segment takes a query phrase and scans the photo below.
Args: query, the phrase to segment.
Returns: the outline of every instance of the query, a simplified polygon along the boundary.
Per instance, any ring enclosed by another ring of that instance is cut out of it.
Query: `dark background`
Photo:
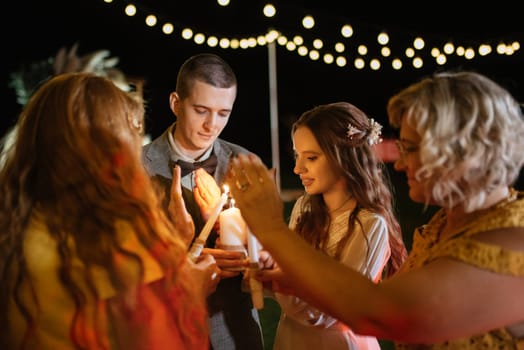
[[[268,165],[280,167],[282,189],[301,188],[292,171],[289,125],[298,115],[316,105],[344,100],[352,102],[384,125],[385,137],[394,136],[394,132],[388,128],[385,113],[387,98],[402,88],[426,75],[445,69],[469,69],[485,74],[509,89],[519,100],[524,102],[524,70],[522,49],[512,56],[503,56],[493,53],[485,58],[478,55],[471,61],[452,55],[444,66],[437,66],[429,55],[430,47],[441,47],[447,39],[461,45],[475,47],[485,42],[495,45],[501,42],[523,41],[524,37],[521,12],[515,1],[479,2],[475,1],[435,2],[369,2],[357,5],[354,1],[336,0],[307,1],[289,0],[272,2],[277,8],[277,16],[269,20],[262,16],[262,7],[267,2],[256,0],[232,0],[229,7],[221,7],[213,0],[140,0],[135,2],[140,12],[133,18],[125,16],[123,10],[128,1],[115,0],[111,5],[98,0],[19,0],[6,3],[2,12],[2,60],[0,74],[2,110],[0,117],[0,136],[14,124],[21,107],[17,102],[14,90],[9,86],[11,73],[29,64],[54,57],[59,49],[78,43],[80,55],[103,49],[109,50],[112,56],[120,58],[118,67],[127,75],[144,79],[144,93],[147,103],[147,132],[155,138],[174,120],[168,107],[168,94],[175,89],[176,73],[184,60],[198,52],[212,52],[220,55],[228,61],[236,72],[239,83],[239,93],[230,121],[222,135],[225,139],[245,146],[261,156]],[[368,69],[356,70],[351,63],[343,68],[300,56],[277,45],[277,60],[280,164],[272,164],[268,82],[268,48],[228,49],[212,48],[181,39],[179,34],[181,26],[188,26],[199,32],[225,37],[246,37],[259,35],[271,28],[281,31],[289,38],[296,34],[303,35],[309,47],[312,38],[323,38],[327,46],[340,38],[339,29],[344,22],[352,23],[355,33],[352,38],[344,40],[350,55],[354,57],[357,44],[367,44],[373,57],[377,55],[376,35],[383,30],[389,32],[393,54],[401,56],[417,34],[426,39],[426,47],[419,53],[426,62],[422,69],[412,68],[408,60],[404,60],[404,67],[398,71],[391,69],[387,58],[379,71]],[[398,215],[409,248],[412,229],[425,222],[433,210],[409,201],[404,175],[394,172],[388,163],[398,205]],[[278,308],[269,301],[262,313],[267,349],[271,348],[273,332],[278,316]],[[144,13],[156,13],[160,22],[171,21],[175,26],[175,34],[168,36],[161,33],[160,26],[151,28],[144,25]],[[313,30],[301,29],[300,20],[307,13],[314,15],[317,23]],[[521,180],[516,188],[524,189]]]
[[[524,81],[523,50],[519,50],[512,56],[493,54],[483,57],[477,56],[469,61],[456,55],[448,57],[448,64],[437,66],[429,54],[431,47],[440,47],[448,40],[460,45],[476,47],[481,43],[497,44],[524,40],[524,30],[520,12],[511,1],[498,1],[485,7],[475,2],[460,1],[460,8],[453,2],[425,3],[417,6],[407,2],[381,4],[374,2],[357,5],[352,1],[325,0],[319,1],[274,1],[278,15],[269,19],[262,16],[263,0],[232,0],[229,6],[221,7],[214,0],[170,1],[139,0],[135,2],[139,13],[134,17],[124,16],[124,8],[129,1],[116,0],[108,4],[101,0],[48,1],[22,0],[9,3],[3,13],[2,28],[2,114],[0,118],[0,134],[4,133],[16,120],[21,107],[16,101],[15,91],[9,85],[11,73],[29,64],[53,57],[61,47],[69,48],[78,43],[78,54],[82,55],[103,49],[109,50],[112,57],[119,57],[118,67],[127,75],[144,79],[144,93],[147,103],[147,131],[154,138],[175,120],[168,107],[168,94],[175,89],[176,74],[183,61],[193,54],[206,51],[219,54],[231,64],[238,77],[239,93],[229,124],[222,134],[223,138],[245,146],[261,156],[267,165],[280,167],[282,188],[301,188],[298,179],[292,172],[293,161],[289,133],[289,125],[298,115],[316,105],[343,100],[352,102],[384,125],[384,136],[394,136],[394,131],[389,129],[385,114],[387,99],[397,91],[420,78],[440,70],[470,69],[486,74],[510,90],[520,101],[524,101]],[[384,29],[391,37],[390,46],[394,56],[403,56],[404,49],[411,45],[414,37],[420,35],[426,40],[426,47],[418,53],[426,61],[422,69],[413,69],[408,60],[404,60],[404,67],[398,71],[391,69],[389,59],[384,60],[379,71],[368,69],[356,70],[351,63],[342,68],[306,58],[277,45],[277,60],[280,164],[272,164],[268,82],[268,52],[265,46],[246,49],[230,49],[212,48],[182,39],[179,34],[182,27],[189,26],[196,32],[226,37],[249,37],[265,33],[268,28],[276,28],[289,38],[300,33],[310,48],[312,38],[323,38],[327,47],[340,38],[339,29],[343,23],[352,23],[355,33],[352,38],[344,40],[349,57],[354,57],[357,44],[368,44],[370,57],[377,57],[376,35]],[[423,210],[408,201],[404,176],[391,171],[399,203],[399,214],[409,238],[411,230],[422,218],[417,215]],[[147,13],[156,13],[160,23],[170,20],[175,26],[175,34],[168,36],[161,33],[160,26],[148,27],[143,22]],[[307,12],[316,18],[316,26],[311,30],[301,29],[300,21]]]
[[[229,7],[221,7],[214,0],[158,1],[135,1],[140,12],[133,18],[125,16],[123,10],[128,1],[116,0],[109,4],[101,0],[48,1],[24,0],[10,3],[3,13],[3,60],[1,73],[3,110],[0,125],[1,134],[16,120],[19,109],[13,89],[8,87],[10,73],[25,64],[53,57],[61,47],[69,47],[78,42],[80,55],[105,48],[120,60],[118,66],[127,74],[145,79],[144,93],[148,103],[147,130],[154,138],[173,121],[168,105],[168,94],[174,89],[177,70],[183,61],[193,54],[205,51],[217,53],[231,64],[238,76],[239,92],[231,120],[221,136],[250,148],[271,165],[267,48],[229,49],[212,48],[181,39],[178,34],[182,26],[192,27],[195,31],[229,37],[249,37],[263,33],[269,28],[276,28],[289,37],[295,34],[302,34],[309,46],[312,38],[323,38],[327,46],[339,37],[339,26],[345,22],[351,23],[355,31],[353,38],[344,40],[348,50],[353,57],[357,43],[366,43],[370,49],[370,56],[376,56],[376,35],[383,29],[390,34],[393,53],[400,56],[417,34],[426,39],[426,47],[420,53],[425,60],[423,69],[414,69],[406,59],[401,71],[394,71],[386,59],[378,72],[370,69],[356,70],[351,63],[343,68],[300,56],[277,45],[278,100],[281,164],[282,174],[290,168],[289,123],[302,112],[318,104],[344,100],[354,103],[384,125],[384,135],[393,134],[386,125],[385,108],[388,97],[400,89],[424,76],[443,69],[473,69],[492,77],[512,91],[519,99],[524,101],[524,74],[522,49],[512,57],[494,54],[469,61],[452,55],[445,66],[437,66],[429,55],[429,47],[440,46],[447,39],[466,46],[487,42],[496,45],[500,40],[507,43],[524,38],[520,12],[507,1],[499,1],[483,8],[476,2],[461,2],[461,9],[451,2],[430,3],[414,6],[407,2],[383,5],[376,2],[358,5],[351,1],[304,1],[292,0],[271,2],[277,7],[277,16],[268,20],[262,14],[262,7],[267,2],[256,0],[231,0]],[[175,34],[168,36],[161,33],[160,25],[151,28],[144,25],[144,15],[149,12],[157,14],[160,23],[168,20],[175,24]],[[317,24],[313,30],[301,29],[300,20],[307,13],[314,14]]]
[[[114,0],[111,4],[100,0],[49,1],[21,0],[9,3],[3,12],[1,88],[2,112],[0,119],[0,134],[4,133],[16,120],[21,107],[16,101],[14,89],[9,86],[11,73],[32,63],[54,57],[61,47],[71,48],[77,42],[79,56],[103,49],[119,59],[118,67],[127,75],[144,79],[144,93],[147,103],[147,131],[154,138],[175,120],[168,106],[168,94],[174,90],[178,67],[191,55],[204,51],[218,53],[231,64],[238,77],[239,93],[229,124],[222,133],[223,138],[245,146],[261,156],[267,165],[280,167],[282,189],[301,188],[298,178],[292,174],[293,159],[291,150],[289,125],[298,115],[316,105],[343,100],[352,102],[384,125],[384,136],[394,136],[394,131],[389,129],[385,113],[386,100],[397,91],[420,78],[440,70],[470,69],[486,74],[510,90],[519,100],[524,102],[524,79],[523,50],[519,50],[512,56],[493,54],[483,57],[477,56],[470,61],[455,55],[448,57],[448,64],[437,66],[429,54],[431,47],[440,47],[448,40],[460,45],[476,47],[481,43],[497,44],[524,40],[524,30],[520,12],[511,1],[499,1],[484,7],[475,2],[460,1],[460,8],[452,2],[413,4],[409,2],[389,2],[385,5],[374,2],[357,5],[352,1],[325,0],[319,1],[274,1],[278,15],[269,19],[262,16],[263,0],[232,0],[228,7],[220,7],[215,0],[169,1],[141,0],[134,2],[139,12],[135,17],[124,16],[124,8],[130,1]],[[403,68],[397,72],[391,68],[389,59],[384,60],[379,71],[368,69],[356,70],[351,63],[342,68],[306,58],[277,45],[277,61],[280,164],[272,164],[271,134],[269,112],[268,51],[266,46],[244,49],[230,49],[212,48],[182,39],[179,34],[182,27],[191,27],[194,31],[225,37],[249,37],[265,33],[268,28],[275,28],[290,38],[296,34],[302,35],[310,48],[313,38],[322,38],[327,48],[340,39],[339,29],[344,22],[352,24],[355,33],[351,39],[344,39],[349,57],[354,57],[357,44],[364,43],[369,47],[369,57],[378,57],[376,35],[384,30],[391,36],[390,45],[394,56],[402,56],[406,47],[411,46],[414,36],[422,36],[426,41],[426,47],[418,53],[426,61],[422,69],[414,69],[406,59]],[[414,211],[413,204],[408,200],[404,175],[390,171],[398,196],[400,215],[409,238],[414,218],[422,209]],[[170,20],[175,26],[175,34],[165,36],[159,26],[147,27],[144,23],[145,14],[156,14],[160,24]],[[313,14],[317,25],[311,30],[301,29],[300,21],[305,14]]]

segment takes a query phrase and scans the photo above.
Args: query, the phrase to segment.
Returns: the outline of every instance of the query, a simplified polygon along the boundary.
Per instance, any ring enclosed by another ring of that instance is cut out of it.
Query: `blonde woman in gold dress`
[[[345,323],[356,332],[394,341],[398,349],[516,349],[523,346],[524,324],[524,194],[512,188],[524,163],[524,120],[520,105],[507,90],[485,76],[472,72],[443,72],[427,78],[404,89],[390,99],[387,108],[390,124],[400,129],[399,156],[394,168],[407,174],[410,198],[417,202],[442,207],[427,224],[415,232],[412,249],[400,272],[376,285],[356,271],[334,261],[310,247],[305,241],[290,231],[282,217],[282,202],[262,162],[255,156],[239,156],[233,163],[229,173],[229,179],[235,199],[251,229],[282,269],[278,274],[262,273],[259,278],[278,282],[282,289],[297,295]]]

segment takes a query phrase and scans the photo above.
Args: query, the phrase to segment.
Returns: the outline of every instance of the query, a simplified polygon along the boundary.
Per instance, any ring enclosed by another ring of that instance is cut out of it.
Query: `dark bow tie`
[[[215,154],[211,154],[210,157],[202,161],[192,162],[188,162],[181,160],[177,160],[176,162],[181,168],[181,177],[184,177],[186,175],[199,168],[204,168],[209,174],[213,175],[217,165],[217,158]]]

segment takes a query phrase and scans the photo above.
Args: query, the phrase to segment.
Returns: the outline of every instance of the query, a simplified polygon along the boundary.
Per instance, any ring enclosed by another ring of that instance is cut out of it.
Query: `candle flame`
[[[226,183],[225,185],[224,183],[223,188],[224,193],[229,193],[229,187]]]

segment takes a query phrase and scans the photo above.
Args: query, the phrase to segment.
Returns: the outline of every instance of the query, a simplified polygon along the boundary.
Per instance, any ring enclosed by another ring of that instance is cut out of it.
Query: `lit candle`
[[[245,247],[247,243],[247,223],[244,221],[238,208],[234,207],[234,200],[231,200],[231,207],[221,212],[219,217],[220,231],[220,249],[231,250],[246,252]]]
[[[228,189],[227,185],[224,185],[224,191],[221,196],[219,201],[210,216],[199,235],[193,243],[189,252],[189,256],[192,261],[196,261],[200,255],[204,247],[206,241],[220,213],[228,198]]]

